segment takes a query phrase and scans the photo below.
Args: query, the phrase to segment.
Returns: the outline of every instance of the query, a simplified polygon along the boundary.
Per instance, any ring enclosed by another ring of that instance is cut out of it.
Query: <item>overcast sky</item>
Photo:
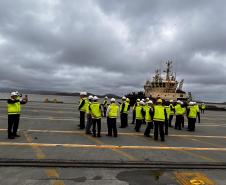
[[[174,70],[177,74],[177,80],[185,79],[184,84],[184,90],[192,92],[195,97],[202,100],[221,101],[226,101],[226,2],[222,0],[138,0],[15,0],[0,0],[0,87],[52,90],[75,92],[83,90],[99,94],[114,93],[121,95],[128,92],[142,90],[146,79],[151,79],[156,68],[163,68],[166,60],[174,60]]]

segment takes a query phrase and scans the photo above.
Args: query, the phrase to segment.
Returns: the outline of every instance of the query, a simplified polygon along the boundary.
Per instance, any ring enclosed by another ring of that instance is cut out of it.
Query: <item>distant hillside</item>
[[[80,96],[80,93],[78,92],[64,92],[52,91],[36,90],[19,89],[12,89],[6,88],[2,88],[1,90],[0,88],[0,92],[9,93],[13,91],[19,90],[18,91],[20,92],[18,93],[27,94],[33,94],[46,95],[50,95],[67,96]],[[107,94],[103,95],[96,95],[100,98],[102,98],[106,96],[109,98],[113,98],[112,97],[116,98],[120,98],[119,96],[112,94]],[[89,93],[87,94],[90,95],[95,95],[97,94]]]

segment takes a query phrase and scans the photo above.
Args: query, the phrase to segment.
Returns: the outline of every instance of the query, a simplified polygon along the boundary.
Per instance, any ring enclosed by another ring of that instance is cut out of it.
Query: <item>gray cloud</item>
[[[226,41],[226,26],[224,22],[226,15],[224,8],[225,2],[221,0],[215,1],[182,1],[178,0],[168,1],[128,0],[120,1],[88,0],[64,1],[60,0],[52,1],[19,0],[15,2],[11,0],[1,0],[0,5],[0,56],[1,60],[0,77],[0,87],[12,87],[51,90],[72,91],[88,90],[97,93],[115,93],[120,95],[135,90],[142,90],[145,80],[152,77],[155,68],[163,67],[164,61],[173,60],[178,79],[185,78],[185,90],[192,91],[195,97],[205,100],[225,101],[226,85]]]

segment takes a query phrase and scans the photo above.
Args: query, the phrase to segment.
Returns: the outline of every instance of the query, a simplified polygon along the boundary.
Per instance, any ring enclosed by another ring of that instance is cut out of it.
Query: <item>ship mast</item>
[[[170,77],[172,66],[172,61],[167,61],[166,63],[167,67],[166,71],[163,72],[166,72],[166,81],[170,81]]]

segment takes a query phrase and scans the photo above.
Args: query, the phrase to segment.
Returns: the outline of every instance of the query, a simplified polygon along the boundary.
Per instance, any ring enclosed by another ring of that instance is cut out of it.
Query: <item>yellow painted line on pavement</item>
[[[204,141],[197,139],[196,139],[198,142],[207,144],[211,146],[218,147],[218,148],[221,147],[219,148],[223,147],[224,147],[224,146],[217,144],[211,143],[208,141],[209,142],[205,141]]]
[[[178,182],[182,185],[215,185],[215,183],[204,174],[199,172],[178,172],[174,173]]]
[[[207,161],[214,162],[220,162],[218,160],[214,159],[204,155],[205,154],[198,154],[191,151],[181,151],[183,152],[193,156],[196,157],[200,158]],[[186,139],[190,141],[190,139],[186,138],[184,139]],[[193,141],[197,139],[192,139]]]
[[[121,145],[123,146],[115,145],[93,145],[75,144],[61,144],[43,143],[22,143],[0,142],[0,146],[14,146],[29,147],[33,146],[42,147],[56,147],[75,148],[92,148],[96,149],[100,148],[105,149],[130,149],[149,150],[167,150],[186,151],[219,151],[226,152],[226,148],[216,148],[198,147],[173,147],[155,146],[137,146]]]
[[[31,135],[24,131],[23,132],[23,133],[26,139],[29,143],[33,150],[35,154],[37,159],[45,159],[46,157],[46,156],[39,147],[41,146],[36,145],[32,145],[33,140],[31,136]],[[59,176],[58,172],[53,168],[48,168],[50,169],[46,169],[45,172],[48,178],[50,178],[51,185],[64,185],[64,182],[62,180],[58,180]]]
[[[131,155],[130,155],[127,153],[123,151],[117,149],[119,148],[115,147],[107,147],[107,149],[110,149],[115,152],[125,157],[130,160],[134,161],[138,160],[137,158]],[[98,139],[88,135],[85,135],[88,139],[94,142],[100,146],[107,146],[105,145],[104,144],[104,143]]]
[[[37,159],[44,159],[46,156],[45,155],[39,147],[40,146],[31,145],[32,148],[35,154]],[[23,132],[24,135],[26,139],[29,143],[32,143],[33,141],[32,137],[26,132]]]
[[[196,124],[197,127],[226,127],[226,124],[206,124],[198,125]]]

